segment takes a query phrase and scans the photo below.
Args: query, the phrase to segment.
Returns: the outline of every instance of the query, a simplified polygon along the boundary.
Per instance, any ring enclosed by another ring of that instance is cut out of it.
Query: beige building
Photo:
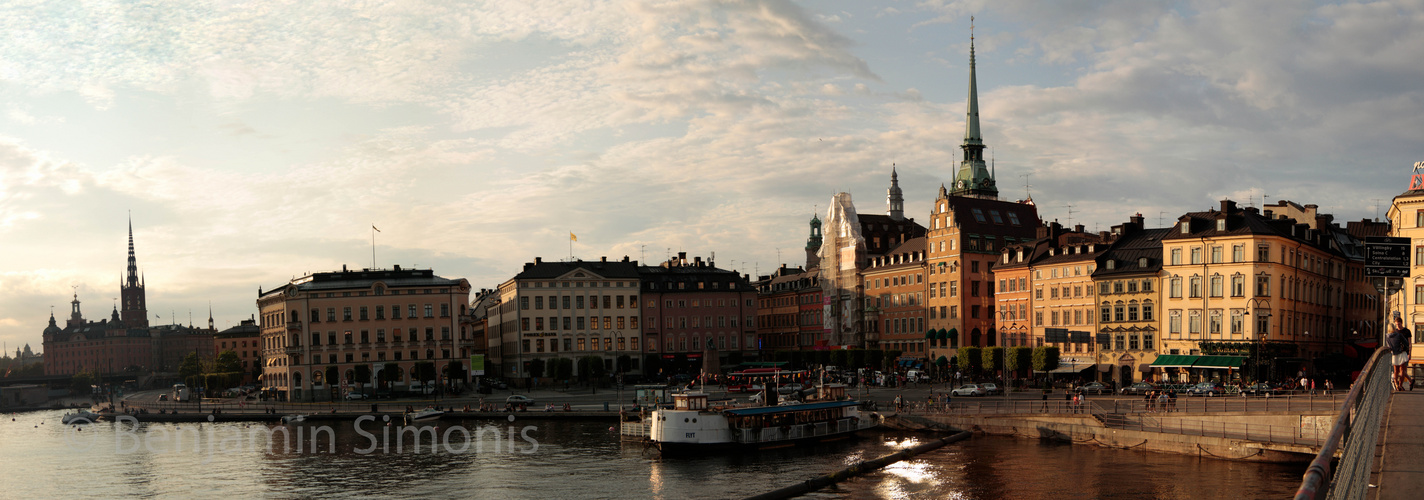
[[[1151,364],[1155,361],[1161,336],[1160,325],[1162,246],[1161,239],[1169,229],[1144,229],[1144,217],[1137,213],[1126,223],[1112,228],[1114,242],[1109,250],[1098,258],[1098,267],[1092,276],[1097,287],[1098,313],[1097,337],[1106,336],[1107,343],[1098,342],[1097,362],[1105,380],[1110,380],[1120,388],[1152,376]]]
[[[1349,259],[1332,233],[1340,230],[1326,221],[1300,221],[1267,209],[1240,208],[1231,200],[1222,200],[1220,209],[1184,214],[1163,238],[1163,338],[1159,354],[1198,355],[1202,342],[1262,342],[1275,344],[1268,359],[1260,359],[1262,378],[1286,378],[1308,368],[1310,360],[1338,350],[1343,343],[1346,278]],[[1178,379],[1225,375],[1225,373],[1175,370]],[[1313,206],[1296,215],[1307,216],[1314,213]]]
[[[395,268],[313,273],[266,292],[260,291],[257,301],[261,333],[264,389],[279,400],[302,401],[338,399],[359,386],[380,386],[381,373],[392,363],[400,370],[394,383],[380,390],[404,391],[417,389],[422,384],[411,371],[419,361],[434,363],[440,382],[448,382],[452,371],[463,381],[468,379],[469,356],[474,348],[468,324],[462,324],[469,302],[470,285],[467,280],[441,278],[429,270]],[[370,366],[370,382],[357,381],[358,365]]]

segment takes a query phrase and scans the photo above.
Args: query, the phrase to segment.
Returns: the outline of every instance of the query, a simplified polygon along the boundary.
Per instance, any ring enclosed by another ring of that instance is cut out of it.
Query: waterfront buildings
[[[1111,247],[1097,259],[1097,267],[1092,276],[1097,289],[1098,309],[1098,326],[1095,341],[1105,338],[1107,342],[1097,342],[1098,352],[1096,358],[1105,379],[1114,382],[1117,387],[1125,387],[1152,374],[1151,364],[1156,360],[1160,336],[1159,317],[1161,294],[1162,237],[1169,231],[1165,228],[1145,229],[1143,215],[1135,214],[1128,222],[1111,228],[1114,241]]]
[[[1164,336],[1160,350],[1162,354],[1200,355],[1202,342],[1270,342],[1282,348],[1263,377],[1294,375],[1305,362],[1339,350],[1344,338],[1345,298],[1348,258],[1331,232],[1341,230],[1324,215],[1315,215],[1314,206],[1304,206],[1296,215],[1319,220],[1302,222],[1271,209],[1239,208],[1233,200],[1223,200],[1217,210],[1184,214],[1163,238]],[[1188,377],[1187,371],[1180,372],[1182,380]]]
[[[218,356],[227,351],[233,351],[238,357],[243,372],[242,385],[255,384],[260,380],[263,369],[261,342],[261,330],[255,319],[241,320],[239,325],[213,334],[213,356]]]
[[[927,292],[925,248],[926,241],[923,236],[904,242],[882,255],[871,258],[863,274],[863,286],[866,296],[865,304],[866,326],[879,339],[874,348],[901,351],[903,361],[920,360],[928,356],[925,296]]]
[[[262,351],[264,388],[280,400],[300,401],[338,399],[343,389],[391,381],[387,389],[405,390],[424,383],[414,371],[417,362],[434,363],[439,381],[467,379],[468,356],[473,350],[472,337],[466,322],[470,286],[467,280],[438,277],[429,269],[403,269],[398,265],[391,269],[368,269],[318,273],[303,276],[268,291],[259,291],[257,302]],[[389,365],[397,373],[382,375]]]
[[[714,262],[697,257],[689,261],[684,251],[657,266],[637,266],[637,272],[642,293],[643,335],[645,339],[641,344],[647,355],[647,369],[640,373],[656,375],[651,369],[655,363],[665,373],[699,373],[703,368],[711,371],[725,365],[735,365],[745,360],[755,359],[757,348],[757,289],[750,283],[749,278],[732,271],[717,268]],[[628,351],[634,353],[640,351],[638,338],[633,336]],[[629,369],[636,371],[640,369],[635,359]],[[794,332],[796,314],[791,314]],[[636,333],[637,321],[634,317],[632,326]],[[797,310],[794,297],[790,309]]]
[[[809,273],[801,268],[789,268],[784,265],[755,284],[758,291],[756,329],[759,349],[810,349],[816,332],[804,339],[802,333],[803,323],[809,322],[809,318],[803,316],[803,300],[809,298],[809,293],[820,294],[821,286],[814,278],[818,270]],[[819,316],[815,322],[820,323]]]
[[[533,262],[525,264],[521,272],[498,286],[497,298],[493,298],[487,310],[489,351],[500,376],[520,380],[530,377],[530,363],[537,359],[572,358],[583,364],[591,356],[598,358],[608,373],[615,370],[614,362],[620,356],[636,357],[643,349],[638,265],[635,260],[610,261],[605,257],[597,261],[546,262],[537,256]],[[656,338],[663,339],[667,330],[659,327]],[[700,315],[692,319],[699,322],[696,330],[701,332]],[[674,348],[686,351],[688,346],[674,344]],[[675,342],[683,339],[678,336],[666,337]],[[685,321],[689,318],[685,313],[679,316]],[[691,331],[679,328],[679,333]],[[582,368],[575,366],[575,374]]]
[[[990,267],[999,259],[1000,248],[1035,239],[1039,221],[1036,208],[1031,199],[1018,202],[1001,201],[994,176],[984,159],[985,146],[980,129],[974,47],[971,36],[970,65],[965,135],[961,145],[962,157],[950,188],[941,185],[932,209],[926,236],[927,286],[936,290],[927,297],[928,328],[936,330],[936,336],[949,340],[930,346],[928,359],[953,358],[960,345],[983,346],[998,345],[996,325],[993,278]]]
[[[176,324],[152,326],[148,321],[145,283],[136,261],[131,221],[129,225],[127,269],[120,279],[121,308],[116,305],[109,318],[94,321],[84,318],[77,294],[72,297],[70,315],[62,328],[52,314],[43,332],[44,358],[44,374],[49,375],[71,375],[84,371],[100,374],[127,372],[134,373],[146,371],[175,372],[184,358],[192,352],[207,358],[213,351],[213,332],[211,315],[206,329]]]

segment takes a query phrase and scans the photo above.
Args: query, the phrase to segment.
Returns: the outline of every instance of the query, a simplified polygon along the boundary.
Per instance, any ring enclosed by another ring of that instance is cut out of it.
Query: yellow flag
[[[570,233],[570,240],[573,241],[577,241],[577,238],[575,234],[571,232]]]

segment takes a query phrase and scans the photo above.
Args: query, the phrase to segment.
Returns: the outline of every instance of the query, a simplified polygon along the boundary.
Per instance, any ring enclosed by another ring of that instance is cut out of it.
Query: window
[[[1212,246],[1211,249],[1211,263],[1221,263],[1223,255],[1223,248],[1220,246]],[[1218,222],[1224,225],[1224,220]]]
[[[1119,301],[1114,304],[1114,320],[1120,322],[1125,320],[1125,304]]]
[[[1233,245],[1232,256],[1232,262],[1237,263],[1244,262],[1244,244],[1239,244],[1237,245]]]
[[[1231,319],[1230,334],[1237,335],[1244,333],[1243,328],[1244,311],[1239,309],[1233,309],[1231,312]]]
[[[1201,310],[1194,310],[1189,310],[1189,319],[1188,332],[1192,334],[1200,334],[1202,326]]]
[[[1182,333],[1181,315],[1181,311],[1173,309],[1169,313],[1169,333],[1178,334]]]
[[[1172,277],[1170,281],[1170,288],[1169,297],[1174,298],[1182,298],[1182,283],[1180,277]]]
[[[1222,297],[1223,289],[1223,277],[1220,275],[1212,275],[1210,281],[1210,289],[1211,297]]]
[[[1208,333],[1213,334],[1218,334],[1222,333],[1222,310],[1218,309],[1212,309],[1209,313],[1209,328]]]
[[[1257,276],[1256,292],[1256,296],[1263,297],[1270,296],[1270,278],[1266,275]]]
[[[444,318],[450,316],[450,311],[448,303],[441,303],[440,306],[440,317]],[[550,304],[551,308],[553,308],[554,302],[551,297]]]
[[[327,321],[332,322],[336,322],[336,317],[335,308],[327,308]]]
[[[1258,247],[1257,262],[1269,262],[1269,245],[1259,245]]]
[[[429,318],[434,317],[433,312],[432,304],[424,304],[424,313],[425,313],[424,317]]]
[[[1116,350],[1122,350],[1125,348],[1124,344],[1124,340],[1125,336],[1122,334],[1118,334],[1114,336],[1115,343],[1114,343]]]
[[[1139,304],[1135,301],[1131,301],[1128,305],[1128,312],[1127,321],[1139,321]]]
[[[408,304],[408,312],[407,317],[413,319],[417,317],[417,306],[414,304]],[[522,299],[526,299],[528,297],[522,297]]]
[[[1173,248],[1171,251],[1171,257],[1170,261],[1171,265],[1181,265],[1181,248]]]
[[[1191,264],[1202,264],[1202,260],[1203,256],[1201,247],[1192,247],[1191,250]]]
[[[1194,298],[1200,298],[1202,293],[1202,278],[1199,276],[1191,276],[1189,283],[1189,297]]]

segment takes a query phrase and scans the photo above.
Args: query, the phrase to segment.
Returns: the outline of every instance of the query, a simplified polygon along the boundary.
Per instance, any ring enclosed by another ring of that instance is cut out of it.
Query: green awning
[[[937,333],[937,329],[929,329],[926,333],[924,338],[928,339],[932,339],[936,338]]]
[[[1192,367],[1196,361],[1200,358],[1200,356],[1186,355],[1159,355],[1151,366],[1158,368],[1183,367]]]
[[[942,328],[941,331],[945,335],[941,338],[949,339],[953,339],[957,338],[957,329],[952,328],[945,332]]]
[[[1226,368],[1239,369],[1245,361],[1246,357],[1236,356],[1200,356],[1192,366],[1196,368],[1207,368],[1224,369]]]

